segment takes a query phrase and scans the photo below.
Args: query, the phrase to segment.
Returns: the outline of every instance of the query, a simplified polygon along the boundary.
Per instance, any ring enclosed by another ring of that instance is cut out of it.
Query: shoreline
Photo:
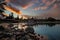
[[[0,34],[1,34],[0,37],[1,40],[48,40],[48,38],[46,36],[35,33],[34,34],[34,29],[30,27],[28,27],[24,30],[25,29],[17,29],[13,28],[12,30],[11,26],[12,28],[11,24],[9,28],[9,26],[6,28],[5,28],[2,26],[0,26]],[[2,27],[4,30],[1,29]],[[1,30],[2,30],[2,31],[1,32]]]

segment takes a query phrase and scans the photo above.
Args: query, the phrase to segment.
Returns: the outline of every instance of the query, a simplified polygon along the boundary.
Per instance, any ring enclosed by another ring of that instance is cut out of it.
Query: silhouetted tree
[[[19,20],[19,17],[18,14],[16,20]]]
[[[51,21],[55,21],[57,19],[50,17],[46,20]]]
[[[8,14],[10,15],[5,18],[7,19],[14,19],[13,13],[10,13],[12,14]]]
[[[9,19],[13,19],[14,17],[13,18],[13,13],[9,14],[8,20]]]

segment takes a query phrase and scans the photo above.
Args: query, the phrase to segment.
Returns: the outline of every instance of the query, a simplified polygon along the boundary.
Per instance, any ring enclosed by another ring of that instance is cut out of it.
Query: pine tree
[[[19,20],[19,16],[18,14],[16,20]]]
[[[14,19],[13,13],[9,14],[8,20],[9,19]]]

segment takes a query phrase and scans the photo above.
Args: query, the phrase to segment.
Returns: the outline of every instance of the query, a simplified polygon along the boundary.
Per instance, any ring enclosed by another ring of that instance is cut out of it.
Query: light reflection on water
[[[23,29],[27,27],[24,23],[1,23],[0,25],[2,25],[4,27],[13,26],[15,28],[22,29],[23,27]]]
[[[1,25],[5,27],[8,27],[8,25],[12,25],[14,29],[15,27],[16,31],[18,29],[24,29],[24,31],[27,27],[31,27],[33,28],[35,32],[39,34],[48,36],[49,40],[60,40],[60,34],[59,36],[60,32],[60,24],[41,24],[37,25],[39,24],[35,25],[32,25],[30,26],[30,23],[29,25],[26,23],[4,23],[0,24]]]

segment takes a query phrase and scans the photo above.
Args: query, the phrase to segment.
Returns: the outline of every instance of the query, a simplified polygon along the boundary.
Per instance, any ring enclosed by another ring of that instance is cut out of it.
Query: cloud
[[[40,10],[40,7],[36,7],[36,8],[33,9],[35,10]]]
[[[11,1],[9,0],[5,0],[5,2],[9,3]]]
[[[33,5],[33,3],[34,5],[33,0],[8,0],[7,2],[8,4],[8,2],[14,4],[11,6],[15,5],[16,6],[20,6],[25,9]]]
[[[30,4],[24,6],[23,9],[26,9],[32,6],[33,4],[34,6],[34,3],[30,3]]]
[[[21,14],[21,11],[15,8],[8,6],[4,5],[4,8],[9,11],[13,13],[20,14]]]
[[[42,0],[42,3],[39,3],[43,5],[43,6],[35,7],[34,10],[46,10],[50,8],[57,8],[58,4],[57,6],[56,0],[47,0],[49,1],[45,0]],[[44,4],[45,4],[46,5],[44,5]]]
[[[43,3],[46,3],[48,1],[46,0],[42,0]]]
[[[5,0],[9,6],[10,5],[12,4],[13,7],[13,5],[21,7],[24,9],[26,9],[34,5],[34,4],[40,2],[37,0]]]
[[[52,8],[53,9],[58,8],[58,5],[56,4],[54,4]]]
[[[46,5],[44,6],[48,6],[54,3],[56,0],[42,0],[42,4],[43,3]]]
[[[3,12],[2,14],[6,16],[10,16],[9,15]]]
[[[46,5],[47,6],[48,6],[54,3],[56,0],[52,0],[51,2],[50,0],[45,3]]]
[[[22,7],[23,9],[28,9],[29,7],[32,7],[33,5],[36,5],[34,8],[33,8],[34,10],[45,10],[48,9],[48,7],[52,6],[53,7],[56,4],[55,2],[60,0],[5,0],[8,3],[8,6],[11,3],[13,7],[14,4],[15,6]],[[43,6],[40,6],[43,5]],[[41,4],[41,5],[40,4]],[[38,5],[38,6],[37,5]],[[37,7],[36,7],[37,6]]]
[[[42,6],[44,7],[37,7],[33,9],[35,10],[45,10],[49,7],[45,6]]]

